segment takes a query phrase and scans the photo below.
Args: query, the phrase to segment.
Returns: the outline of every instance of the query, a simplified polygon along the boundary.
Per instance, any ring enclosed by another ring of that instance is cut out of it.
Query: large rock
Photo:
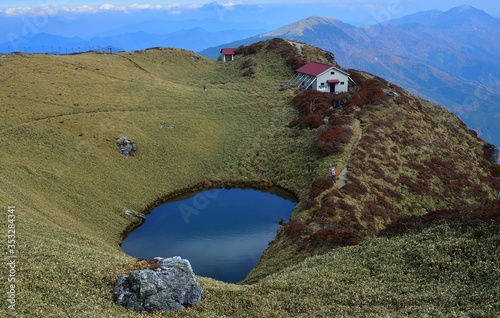
[[[203,290],[196,280],[190,262],[177,256],[172,258],[156,258],[152,261],[154,269],[138,270],[133,270],[127,275],[120,275],[117,280],[113,289],[113,297],[115,302],[127,308],[140,312],[145,311],[149,312],[156,311],[182,310],[192,305],[201,301]]]
[[[483,146],[484,155],[488,161],[492,164],[494,164],[498,162],[499,154],[499,149],[494,145],[489,143],[485,143]]]
[[[135,143],[125,137],[121,137],[117,138],[116,143],[122,155],[127,156],[131,156],[137,149],[137,147]]]

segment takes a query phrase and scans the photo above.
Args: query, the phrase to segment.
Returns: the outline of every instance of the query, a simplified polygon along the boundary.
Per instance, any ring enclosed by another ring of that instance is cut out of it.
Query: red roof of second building
[[[296,72],[298,72],[314,76],[317,76],[323,73],[334,66],[330,65],[317,62],[310,62],[297,69]]]
[[[234,49],[230,48],[222,48],[220,52],[224,55],[234,55]]]

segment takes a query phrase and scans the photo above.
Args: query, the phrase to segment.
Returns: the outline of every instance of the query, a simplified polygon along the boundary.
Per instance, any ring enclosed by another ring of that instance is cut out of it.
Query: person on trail
[[[329,171],[330,169],[330,174],[334,182],[336,181],[336,177],[338,174],[337,169],[336,171],[335,166],[331,165],[330,164]]]

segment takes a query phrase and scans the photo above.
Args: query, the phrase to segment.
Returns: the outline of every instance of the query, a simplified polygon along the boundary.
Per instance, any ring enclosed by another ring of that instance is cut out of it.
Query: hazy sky
[[[375,24],[417,12],[436,9],[443,11],[465,4],[481,9],[496,17],[500,17],[500,0],[464,0],[465,2],[453,0],[314,0],[310,1],[298,0],[241,0],[212,2],[208,0],[168,1],[154,0],[24,0],[6,1],[2,0],[0,4],[0,43],[17,35],[42,32],[67,36],[89,37],[98,33],[123,28],[129,25],[140,25],[153,20],[174,21],[201,21],[214,20],[213,25],[200,25],[209,31],[223,28],[244,29],[273,30],[293,22],[313,16],[331,17],[355,25]]]
[[[349,15],[344,20],[353,20],[358,16],[360,21],[376,11],[386,11],[398,17],[420,11],[433,9],[446,10],[464,4],[468,4],[497,16],[500,12],[500,2],[496,0],[465,0],[461,1],[451,0],[334,0],[315,0],[311,1],[297,0],[235,0],[231,1],[216,1],[228,9],[237,5],[258,5],[264,7],[289,7],[299,5],[304,9],[304,14],[309,14],[329,16],[336,18],[343,18],[336,15],[336,10],[338,15]],[[87,12],[109,10],[126,10],[130,11],[137,10],[174,10],[179,13],[188,8],[199,7],[213,1],[207,0],[169,1],[151,0],[44,0],[13,0],[0,2],[0,9],[3,13],[16,14],[27,13],[32,14],[35,8],[50,8],[52,12],[62,11]]]

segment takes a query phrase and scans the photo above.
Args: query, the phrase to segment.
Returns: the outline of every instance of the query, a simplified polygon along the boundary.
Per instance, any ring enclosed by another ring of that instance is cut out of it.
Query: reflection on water
[[[147,258],[180,256],[190,261],[195,274],[233,283],[241,281],[256,264],[269,242],[274,239],[281,219],[288,221],[295,203],[276,194],[250,189],[212,189],[171,201],[155,208],[148,216],[144,224],[126,237],[122,244],[122,250],[130,256]]]

